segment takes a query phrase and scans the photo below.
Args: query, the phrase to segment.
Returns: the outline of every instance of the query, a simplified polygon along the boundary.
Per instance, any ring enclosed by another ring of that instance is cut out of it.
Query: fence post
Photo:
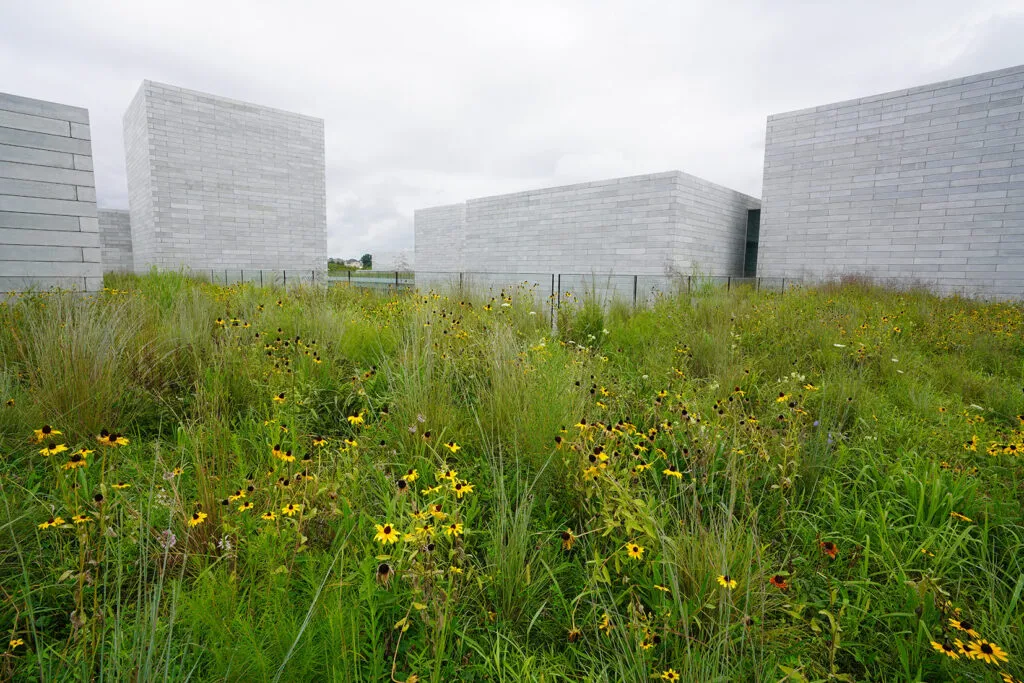
[[[731,276],[728,276],[727,279],[727,291],[728,293],[731,289]]]
[[[399,287],[399,274],[397,270],[395,272],[395,288],[396,292],[398,291]]]
[[[463,288],[464,287],[463,280],[463,272],[459,271],[459,288],[460,296],[464,295]]]
[[[637,304],[638,277],[637,275],[633,275],[633,307],[636,308]]]
[[[286,270],[283,270],[283,283],[285,287],[287,283],[287,277]]]
[[[549,301],[550,305],[550,317],[553,324],[554,320],[555,296],[555,274],[551,274],[551,284]]]
[[[260,269],[260,283],[261,289],[264,285],[263,278],[263,271],[264,270]]]
[[[557,279],[556,308],[560,309],[561,293],[561,273],[559,273]]]
[[[214,268],[213,270],[211,267],[211,284],[215,284]]]
[[[691,290],[691,280],[692,276],[687,276],[687,293],[690,294]]]
[[[782,281],[781,292],[785,293],[785,279],[783,276]]]
[[[350,287],[351,283],[352,272],[351,269],[347,270],[347,276],[348,284]]]

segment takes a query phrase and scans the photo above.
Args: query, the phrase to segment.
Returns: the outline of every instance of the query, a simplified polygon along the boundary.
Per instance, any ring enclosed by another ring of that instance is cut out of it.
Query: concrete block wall
[[[389,250],[387,251],[378,251],[372,253],[372,266],[373,270],[382,271],[408,271],[414,269],[415,258],[413,250]]]
[[[102,263],[104,272],[134,272],[130,212],[126,210],[100,209],[98,213]]]
[[[94,291],[103,286],[89,120],[87,109],[0,93],[0,293],[57,287]]]
[[[768,117],[758,264],[759,276],[825,278],[846,274],[861,274],[901,282],[925,282],[938,291],[1024,297],[1024,68],[1021,66]]]
[[[414,251],[414,259],[417,271],[430,272],[462,272],[465,268],[463,257],[466,229],[466,203],[460,203],[415,210],[414,215],[415,236]]]
[[[153,266],[163,269],[301,271],[327,273],[324,120],[145,80],[123,117],[135,271],[147,271]]]
[[[759,200],[676,170],[663,173],[613,179],[475,199],[460,204],[421,210],[415,213],[416,270],[538,274],[545,273],[660,275],[670,272],[727,275],[741,275],[748,208],[759,208]]]

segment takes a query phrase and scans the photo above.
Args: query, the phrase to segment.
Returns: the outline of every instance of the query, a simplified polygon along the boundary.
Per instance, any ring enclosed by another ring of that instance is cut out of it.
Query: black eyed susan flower
[[[243,502],[238,508],[239,511],[244,512],[249,510],[253,508],[253,503],[251,502]]]
[[[129,440],[125,437],[117,433],[111,433],[104,429],[96,438],[97,443],[106,447],[119,447],[129,445]]]
[[[664,670],[661,675],[661,680],[666,681],[673,683],[680,681],[680,674],[673,669],[675,668],[669,668],[671,669]]]
[[[1000,661],[1007,662],[1009,658],[1007,653],[997,645],[984,639],[971,640],[966,646],[969,657],[989,663],[998,665]]]
[[[458,472],[454,470],[448,469],[449,470],[439,471],[436,475],[437,481],[455,481],[457,476]]]
[[[960,655],[956,647],[948,641],[945,641],[941,643],[935,641],[931,641],[931,646],[938,652],[944,654],[954,660],[960,659]]]
[[[567,637],[567,641],[570,643],[574,643],[578,641],[582,635],[581,631],[577,628],[574,627],[568,630]]]
[[[93,521],[91,518],[83,514],[79,514],[72,517],[71,520],[74,524],[78,525]]]
[[[674,477],[678,479],[682,479],[682,474],[674,464],[669,464],[668,467],[663,470],[663,475]]]
[[[361,412],[355,415],[348,416],[347,419],[350,424],[354,426],[361,425],[365,423],[364,414],[363,410]]]
[[[261,519],[268,521],[272,521],[276,520],[276,514],[271,511],[265,513],[261,515]]]
[[[409,486],[407,480],[403,478],[401,478],[396,481],[396,487],[400,495],[408,492]]]
[[[67,462],[62,465],[62,469],[69,470],[87,466],[86,460],[80,452],[77,452],[72,454]]]
[[[285,392],[277,393],[273,398],[273,402],[278,404],[282,404],[286,402],[286,396]]]
[[[6,400],[5,405],[8,407],[14,407],[15,405],[15,400],[14,398],[10,398]]]
[[[383,562],[379,564],[375,573],[375,578],[377,583],[386,587],[388,586],[395,573],[393,568],[388,562]]]
[[[419,477],[417,469],[410,468],[407,472],[405,478],[407,482],[411,484],[415,482]]]
[[[24,645],[24,640],[20,638],[14,638],[9,641],[9,649],[13,651],[15,649],[19,647]]]
[[[567,552],[571,550],[576,541],[576,537],[573,533],[572,530],[567,528],[566,530],[561,533],[562,549]]]
[[[52,437],[63,434],[49,425],[44,425],[39,429],[34,430],[34,439],[35,443],[41,443],[52,438]],[[9,406],[14,404],[12,398],[8,403]]]
[[[731,590],[736,588],[738,584],[736,580],[732,578],[729,574],[725,574],[717,576],[717,582],[723,587],[727,589]]]
[[[445,444],[446,448],[453,454],[458,452],[462,448],[454,441],[450,441]]]
[[[112,486],[116,490],[123,490],[131,487],[131,483],[121,482],[116,483]]]
[[[965,450],[976,452],[979,440],[977,435],[973,435],[969,441],[965,442],[963,446]]]
[[[833,542],[829,541],[824,541],[819,543],[820,550],[831,559],[835,559],[838,553],[838,549],[837,545]]]
[[[191,517],[188,521],[188,527],[195,527],[199,525],[204,523],[208,516],[206,512],[198,511],[193,513]]]
[[[170,472],[171,478],[172,478],[180,476],[184,474],[184,470],[180,467],[176,467]]]
[[[39,530],[45,530],[51,528],[57,527],[65,523],[65,520],[59,516],[55,516],[57,517],[52,517],[46,521],[38,525]]]
[[[450,523],[445,529],[445,535],[457,538],[462,535],[464,532],[462,523]]]
[[[302,506],[298,504],[289,503],[289,504],[283,507],[281,511],[285,516],[292,517],[300,511]]]
[[[241,489],[237,489],[234,493],[228,496],[228,502],[234,502],[241,499],[245,498],[247,494],[245,490]]]
[[[474,487],[471,483],[462,481],[453,481],[452,486],[452,491],[456,494],[457,498],[461,500],[464,495],[474,492]]]
[[[386,524],[382,525],[379,524],[375,525],[377,532],[374,538],[376,541],[384,545],[397,543],[399,539],[399,534],[395,528],[390,524]]]
[[[979,633],[973,629],[973,623],[967,620],[959,620],[951,618],[948,621],[950,627],[963,632],[975,639],[980,638]]]
[[[68,450],[67,446],[63,444],[57,444],[53,442],[50,442],[38,452],[45,457],[48,457]]]
[[[312,440],[313,446],[318,447],[322,447],[327,444],[327,440],[323,437],[319,436],[315,436]]]
[[[610,616],[606,613],[604,613],[597,627],[607,635],[609,635],[614,628],[614,626],[611,621]]]
[[[634,542],[632,542],[625,545],[628,556],[632,559],[638,560],[642,559],[645,549],[645,548]]]
[[[785,577],[779,574],[777,574],[772,576],[769,580],[770,583],[777,588],[784,591],[789,589],[789,583],[787,582]]]

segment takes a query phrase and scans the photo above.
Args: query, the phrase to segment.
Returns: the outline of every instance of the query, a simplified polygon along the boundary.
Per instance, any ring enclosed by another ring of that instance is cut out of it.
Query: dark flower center
[[[989,644],[985,643],[980,646],[980,650],[984,653],[988,655],[992,655],[993,651],[992,647]]]
[[[568,541],[571,537],[571,533],[567,531],[562,533],[562,539]]]
[[[48,425],[44,425],[41,431],[44,434],[49,434],[52,432],[52,428]]]
[[[388,525],[383,528],[385,534],[391,534],[392,532],[392,528]]]
[[[390,566],[386,563],[381,563],[378,568],[378,574],[385,575],[389,574],[391,570]]]
[[[399,479],[397,483],[398,488],[400,489],[404,489],[407,487],[407,483],[405,479]]]

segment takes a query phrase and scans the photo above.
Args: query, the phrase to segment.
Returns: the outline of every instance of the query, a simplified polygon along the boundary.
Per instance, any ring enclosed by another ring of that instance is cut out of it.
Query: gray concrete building
[[[57,287],[87,291],[99,290],[102,284],[95,187],[88,111],[82,108],[0,93],[0,293]]]
[[[102,263],[104,272],[134,272],[130,215],[129,210],[105,209],[98,209],[98,216]]]
[[[133,268],[142,273],[151,268],[230,271],[229,277],[248,269],[247,280],[256,270],[287,271],[289,280],[327,273],[324,120],[145,80],[124,116],[124,135],[128,182]]]
[[[663,276],[667,274],[743,275],[748,213],[761,207],[758,199],[676,170],[467,200],[463,203],[415,211],[415,265],[418,277],[420,272],[548,273]]]
[[[819,279],[845,275],[864,275],[906,284],[923,283],[938,291],[1018,297],[1024,293],[1024,65],[992,72],[770,116],[767,123],[762,212],[757,259],[759,276]]]

